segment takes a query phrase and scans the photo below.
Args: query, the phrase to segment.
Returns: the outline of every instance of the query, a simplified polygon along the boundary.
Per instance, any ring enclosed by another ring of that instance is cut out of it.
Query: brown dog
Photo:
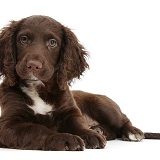
[[[86,148],[104,148],[107,140],[115,139],[117,137],[122,137],[123,140],[132,141],[141,141],[144,137],[143,132],[132,126],[130,121],[121,111],[117,104],[106,96],[90,94],[80,91],[70,91],[69,86],[74,78],[79,78],[88,66],[86,59],[87,53],[82,45],[79,44],[77,38],[71,30],[49,17],[41,16],[32,16],[18,21],[14,21],[7,27],[3,28],[0,34],[0,68],[1,76],[3,76],[4,80],[0,87],[0,142],[2,147],[16,148],[20,149],[47,150],[84,150],[84,144]]]

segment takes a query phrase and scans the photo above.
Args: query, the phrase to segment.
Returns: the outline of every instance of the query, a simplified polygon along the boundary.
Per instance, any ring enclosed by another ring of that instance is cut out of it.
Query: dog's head
[[[10,86],[13,86],[17,84],[19,79],[26,80],[41,80],[42,82],[55,83],[51,81],[56,81],[61,89],[64,89],[67,83],[70,84],[74,78],[79,78],[88,66],[86,59],[87,53],[82,45],[78,41],[74,33],[68,28],[64,26],[50,17],[42,16],[32,16],[19,21],[15,21],[11,22],[10,26],[3,28],[0,34],[0,71],[1,75],[3,75]]]

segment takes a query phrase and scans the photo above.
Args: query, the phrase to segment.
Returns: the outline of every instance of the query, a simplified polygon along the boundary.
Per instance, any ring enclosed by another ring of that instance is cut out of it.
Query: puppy
[[[69,29],[50,17],[42,16],[32,16],[18,21],[14,21],[8,26],[2,29],[0,35],[0,72],[4,80],[0,87],[0,143],[2,147],[21,149],[42,150],[75,150],[82,151],[85,147],[90,149],[104,148],[106,144],[106,140],[111,140],[119,137],[127,141],[141,141],[144,137],[144,133],[132,125],[130,121],[121,111],[118,105],[106,96],[93,94],[80,91],[70,91],[69,86],[74,79],[80,77],[89,66],[86,61],[88,54],[82,45],[78,41],[74,33]]]

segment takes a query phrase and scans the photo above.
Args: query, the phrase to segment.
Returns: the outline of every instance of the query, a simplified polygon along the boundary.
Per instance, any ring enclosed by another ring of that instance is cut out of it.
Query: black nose
[[[31,60],[27,62],[27,68],[30,70],[38,71],[38,70],[42,69],[42,63],[39,61],[35,60]]]

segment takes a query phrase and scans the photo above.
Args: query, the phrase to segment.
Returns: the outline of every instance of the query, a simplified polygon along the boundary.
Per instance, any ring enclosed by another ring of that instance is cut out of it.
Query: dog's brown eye
[[[22,36],[20,39],[21,43],[24,44],[28,43],[28,37],[26,36]]]
[[[52,46],[52,48],[57,46],[57,41],[54,39],[49,39],[49,44],[51,48]]]

